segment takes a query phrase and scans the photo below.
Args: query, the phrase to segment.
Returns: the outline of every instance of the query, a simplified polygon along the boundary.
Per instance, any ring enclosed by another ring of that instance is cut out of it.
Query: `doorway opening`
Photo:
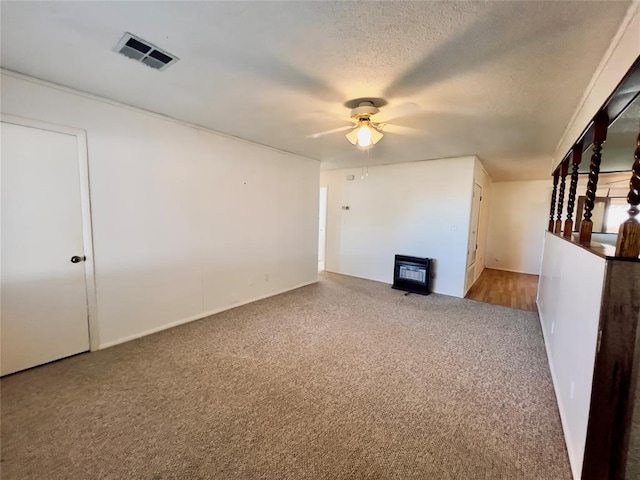
[[[319,198],[319,226],[318,233],[319,231],[318,246],[318,271],[320,272],[325,270],[326,242],[327,205],[328,191],[328,186],[320,187]]]

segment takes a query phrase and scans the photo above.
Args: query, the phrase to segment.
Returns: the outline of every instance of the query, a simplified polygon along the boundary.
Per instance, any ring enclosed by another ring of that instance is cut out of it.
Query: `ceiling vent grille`
[[[132,34],[127,31],[113,50],[127,57],[135,60],[157,70],[163,70],[169,66],[177,62],[179,58]]]

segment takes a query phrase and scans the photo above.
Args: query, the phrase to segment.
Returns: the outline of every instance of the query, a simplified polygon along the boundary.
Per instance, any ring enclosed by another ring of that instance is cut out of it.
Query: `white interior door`
[[[472,201],[471,220],[468,250],[467,265],[468,267],[474,264],[476,260],[477,246],[477,241],[479,222],[480,204],[482,192],[482,187],[474,183],[473,197]]]
[[[3,122],[0,131],[2,141],[0,162],[1,174],[1,311],[0,338],[1,356],[0,371],[4,375],[89,350],[88,315],[84,260],[78,145],[77,136]],[[71,261],[73,256],[78,256],[78,264]]]

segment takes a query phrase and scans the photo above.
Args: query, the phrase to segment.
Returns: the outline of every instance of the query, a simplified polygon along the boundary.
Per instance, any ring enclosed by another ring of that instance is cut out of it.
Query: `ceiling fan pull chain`
[[[366,153],[367,157],[366,162],[366,175],[364,176],[368,177],[369,175],[369,170],[370,150],[367,150]]]

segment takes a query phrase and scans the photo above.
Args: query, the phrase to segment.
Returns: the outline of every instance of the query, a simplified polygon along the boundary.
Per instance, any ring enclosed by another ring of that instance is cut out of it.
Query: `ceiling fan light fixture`
[[[371,125],[369,121],[362,119],[357,127],[346,135],[347,140],[354,145],[362,148],[366,148],[379,142],[383,135],[381,132]]]
[[[372,134],[370,126],[361,126],[357,131],[357,143],[359,147],[367,147],[372,145]]]

